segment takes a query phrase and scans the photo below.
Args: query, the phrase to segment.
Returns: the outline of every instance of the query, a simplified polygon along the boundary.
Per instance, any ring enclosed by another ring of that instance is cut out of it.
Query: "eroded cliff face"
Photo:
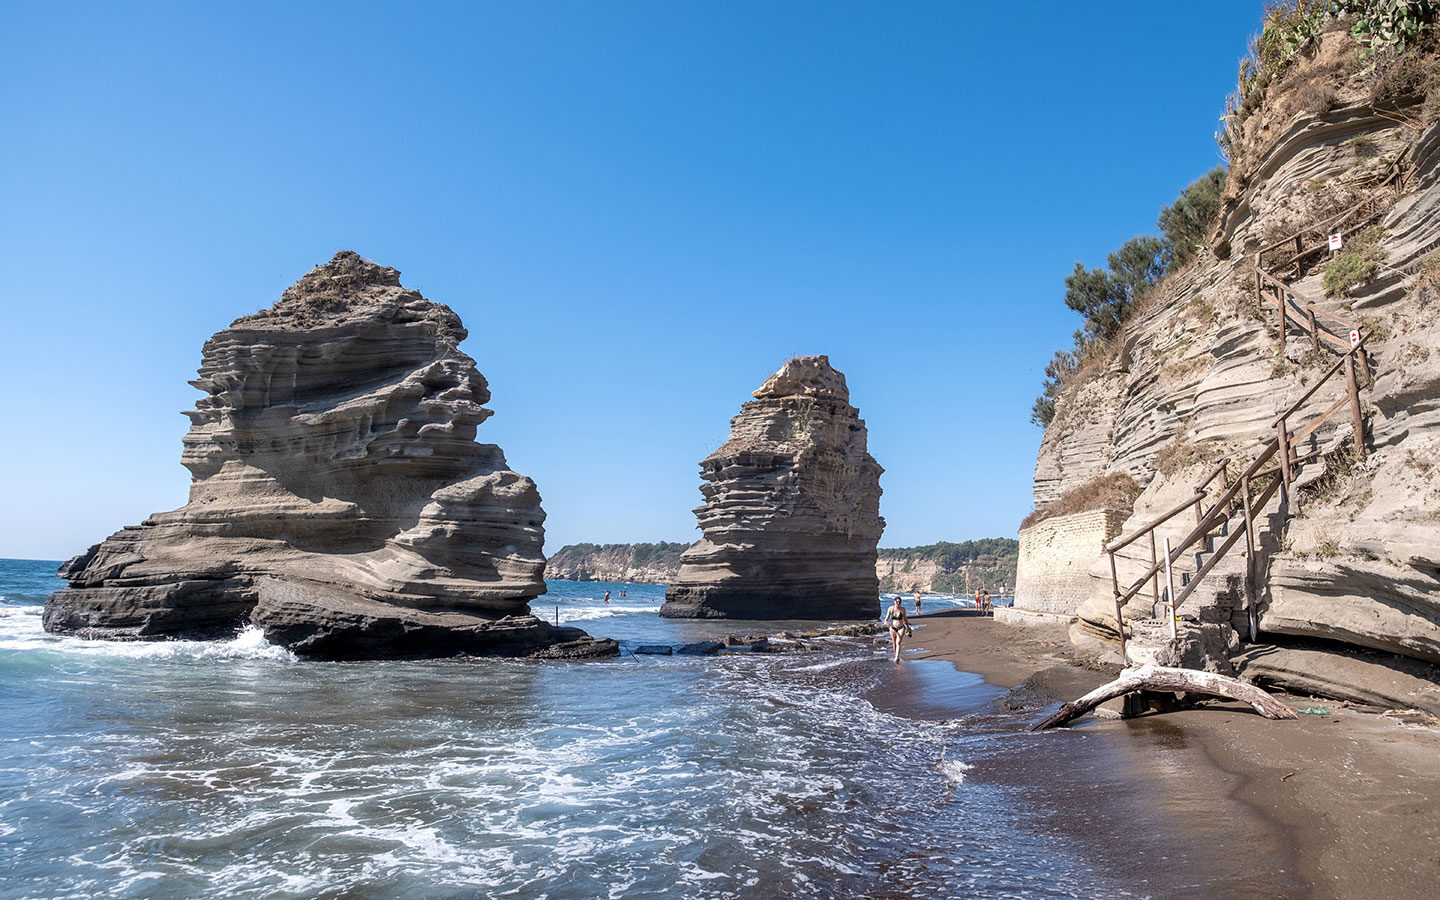
[[[94,638],[145,639],[227,636],[247,622],[260,624],[270,639],[305,655],[341,658],[450,655],[459,652],[521,654],[584,635],[576,629],[555,629],[528,615],[528,601],[544,592],[543,513],[535,483],[509,469],[499,447],[475,443],[477,426],[490,416],[488,384],[458,344],[467,334],[455,312],[401,286],[398,272],[344,251],[299,279],[272,308],[240,319],[207,341],[195,387],[206,393],[193,410],[181,460],[194,476],[187,505],[118,532],[61,568],[70,585],[46,602],[45,628]]]
[[[1409,705],[1440,705],[1436,664],[1440,660],[1440,458],[1440,256],[1440,130],[1414,98],[1377,105],[1359,66],[1337,63],[1355,50],[1343,31],[1332,31],[1247,127],[1246,153],[1231,174],[1230,195],[1210,254],[1166,280],[1126,328],[1118,354],[1062,397],[1036,460],[1035,502],[1051,502],[1095,475],[1125,471],[1145,487],[1123,532],[1131,533],[1188,498],[1204,473],[1227,455],[1242,468],[1274,432],[1276,416],[1301,396],[1336,359],[1334,351],[1313,349],[1307,335],[1292,329],[1281,355],[1275,305],[1256,301],[1254,266],[1258,249],[1368,197],[1380,208],[1383,258],[1373,279],[1327,297],[1318,264],[1296,274],[1292,284],[1299,301],[1356,320],[1366,334],[1375,376],[1360,392],[1366,415],[1367,460],[1334,462],[1308,474],[1286,521],[1273,504],[1262,512],[1270,526],[1261,534],[1259,640],[1274,642],[1273,652],[1250,659],[1248,674],[1342,696],[1347,688],[1325,680],[1326,653],[1364,662],[1371,676],[1346,675],[1355,698]],[[1240,602],[1244,570],[1243,547],[1227,556],[1205,582],[1202,619],[1249,639],[1243,616],[1226,614]],[[1102,554],[1091,569],[1095,592],[1081,610],[1076,641],[1102,651],[1117,642],[1109,561]],[[1355,438],[1348,417],[1341,414],[1309,437],[1301,451],[1340,449]],[[1295,415],[1294,424],[1310,420],[1344,395],[1345,379],[1333,378]],[[1122,585],[1142,574],[1151,562],[1144,541],[1127,548],[1118,565]],[[1327,77],[1333,92],[1322,110],[1296,102],[1294,93]],[[1195,525],[1194,517],[1180,516],[1157,532],[1177,542]],[[1383,183],[1397,157],[1406,176],[1399,191]],[[1126,618],[1151,604],[1148,589],[1133,601]],[[1181,580],[1199,564],[1193,559],[1181,561]]]
[[[704,537],[683,554],[681,570],[671,584],[661,614],[670,617],[777,619],[872,619],[879,611],[876,548],[884,524],[878,513],[882,469],[868,453],[865,425],[850,402],[845,378],[823,356],[794,358],[762,385],[732,421],[729,440],[701,463],[705,503],[695,511]]]

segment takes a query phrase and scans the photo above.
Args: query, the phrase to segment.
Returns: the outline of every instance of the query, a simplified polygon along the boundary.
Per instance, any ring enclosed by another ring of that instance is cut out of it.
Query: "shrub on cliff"
[[[1373,278],[1386,253],[1380,245],[1385,236],[1384,229],[1378,225],[1372,225],[1354,234],[1332,260],[1326,263],[1323,270],[1322,284],[1327,296],[1342,298],[1352,287],[1366,283]]]

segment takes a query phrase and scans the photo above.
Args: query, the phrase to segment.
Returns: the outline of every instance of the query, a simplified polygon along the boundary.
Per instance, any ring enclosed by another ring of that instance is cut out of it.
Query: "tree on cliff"
[[[1053,418],[1055,411],[1055,400],[1063,380],[1077,370],[1079,361],[1076,354],[1068,351],[1058,350],[1054,355],[1045,370],[1045,378],[1042,394],[1037,397],[1032,408],[1031,422],[1045,428]]]
[[[1156,224],[1161,229],[1169,256],[1168,267],[1183,266],[1197,255],[1219,215],[1221,193],[1227,176],[1225,166],[1218,166],[1185,188],[1173,205],[1163,207]]]
[[[1077,260],[1073,273],[1065,279],[1065,303],[1085,317],[1084,336],[1089,341],[1106,338],[1116,333],[1130,309],[1165,272],[1166,250],[1164,242],[1152,236],[1139,236],[1129,240],[1107,258],[1109,269],[1087,269]]]

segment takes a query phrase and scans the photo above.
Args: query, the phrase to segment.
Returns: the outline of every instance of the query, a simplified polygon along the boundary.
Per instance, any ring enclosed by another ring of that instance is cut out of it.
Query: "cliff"
[[[576,629],[555,629],[528,614],[528,601],[544,592],[543,513],[535,483],[509,469],[499,447],[475,443],[477,427],[490,416],[488,383],[458,346],[467,334],[455,312],[401,286],[398,272],[344,251],[299,279],[273,307],[238,320],[206,342],[195,387],[206,393],[191,413],[181,461],[193,475],[188,504],[125,528],[61,567],[69,586],[48,598],[45,613],[46,630],[114,640],[229,636],[248,621],[261,625],[270,639],[302,655],[331,658],[436,656],[460,653],[520,655],[585,636]]]
[[[946,593],[965,593],[984,588],[1001,595],[1015,585],[1018,545],[1014,539],[994,538],[958,543],[941,542],[927,546],[878,550],[877,569],[881,590],[888,592],[915,591]]]
[[[660,614],[670,617],[775,619],[872,619],[877,612],[876,546],[884,525],[878,513],[881,468],[868,453],[866,427],[849,401],[847,382],[825,356],[793,358],[759,388],[732,421],[729,439],[701,463],[703,505],[695,511],[704,537],[683,554],[680,572],[670,585]]]
[[[1290,62],[1252,90],[1225,137],[1232,160],[1223,208],[1207,255],[1166,279],[1129,320],[1109,356],[1093,361],[1063,389],[1037,458],[1033,496],[1038,507],[1061,500],[1097,476],[1125,473],[1143,488],[1121,533],[1135,534],[1167,510],[1193,499],[1203,473],[1230,458],[1224,477],[1235,477],[1277,433],[1277,417],[1335,366],[1348,345],[1343,322],[1353,321],[1366,341],[1358,375],[1363,433],[1357,436],[1348,415],[1319,418],[1328,409],[1346,410],[1345,378],[1331,378],[1287,420],[1287,439],[1298,441],[1296,483],[1256,512],[1262,523],[1251,569],[1242,544],[1209,572],[1190,612],[1207,633],[1209,663],[1301,690],[1397,705],[1440,707],[1440,449],[1440,291],[1440,215],[1440,77],[1433,36],[1402,53],[1361,61],[1346,21],[1329,19]],[[1091,599],[1080,606],[1075,641],[1098,652],[1113,652],[1118,640],[1109,560],[1103,552],[1093,560]],[[1218,512],[1230,517],[1196,554],[1177,560],[1180,587],[1214,558],[1223,536],[1234,534],[1236,506]],[[1118,555],[1121,588],[1144,574],[1151,560],[1141,541]],[[1178,543],[1197,523],[1189,515],[1173,518],[1155,532]],[[1151,615],[1149,589],[1125,607],[1126,622]],[[1339,229],[1349,250],[1327,259],[1323,235]],[[1242,611],[1251,580],[1255,583],[1254,640]],[[1221,493],[1217,477],[1207,496]]]
[[[692,545],[678,542],[597,545],[588,543],[567,545],[552,554],[547,562],[545,574],[548,579],[562,580],[657,584],[669,584],[679,572],[681,554]]]
[[[880,591],[920,591],[938,593],[957,593],[983,587],[997,592],[1015,584],[1017,545],[1014,539],[998,538],[958,543],[941,542],[920,547],[889,549],[881,548],[877,551],[876,572]],[[631,544],[569,544],[549,556],[546,569],[546,578],[565,580],[670,584],[679,573],[681,554],[692,545],[664,542]]]

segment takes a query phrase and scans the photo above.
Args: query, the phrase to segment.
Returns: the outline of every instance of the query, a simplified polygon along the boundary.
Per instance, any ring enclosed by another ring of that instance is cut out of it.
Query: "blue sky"
[[[149,514],[184,503],[190,477],[178,462],[202,341],[237,317],[270,305],[305,270],[345,248],[401,270],[403,283],[455,308],[471,332],[465,346],[491,383],[495,415],[480,431],[541,487],[551,550],[567,542],[693,539],[699,460],[722,441],[742,401],[790,355],[826,353],[846,375],[882,466],[884,547],[1012,534],[1027,511],[1039,432],[1027,419],[1047,361],[1080,323],[1062,304],[1063,279],[1078,259],[1094,266],[1128,237],[1152,231],[1159,208],[1221,159],[1211,136],[1261,4],[726,3],[526,2],[506,3],[7,4],[0,11],[0,210],[4,327],[0,331],[0,556],[62,558]]]

